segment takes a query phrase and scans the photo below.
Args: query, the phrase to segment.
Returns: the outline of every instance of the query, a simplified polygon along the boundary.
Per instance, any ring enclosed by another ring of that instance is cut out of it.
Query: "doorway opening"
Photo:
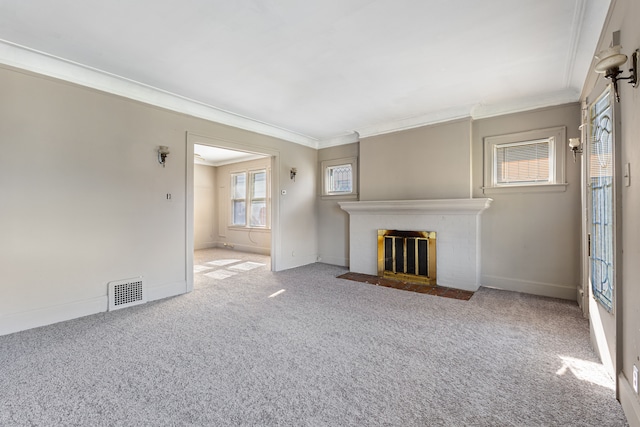
[[[210,284],[215,281],[261,269],[275,270],[275,255],[278,211],[276,194],[278,153],[255,147],[249,147],[226,141],[187,134],[187,291]]]

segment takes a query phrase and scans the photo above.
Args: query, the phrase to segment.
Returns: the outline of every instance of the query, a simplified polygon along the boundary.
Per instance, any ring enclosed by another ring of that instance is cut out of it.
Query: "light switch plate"
[[[624,178],[624,185],[627,187],[629,187],[631,182],[630,181],[630,163],[626,163],[624,166],[623,176]]]

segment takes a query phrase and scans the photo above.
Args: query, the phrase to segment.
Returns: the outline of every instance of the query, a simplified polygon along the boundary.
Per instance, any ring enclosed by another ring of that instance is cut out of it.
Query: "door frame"
[[[622,369],[622,341],[619,333],[622,329],[622,257],[621,184],[620,161],[621,163],[620,105],[615,99],[613,85],[609,84],[605,86],[598,85],[589,95],[583,105],[584,110],[582,134],[583,146],[582,176],[583,206],[582,224],[583,230],[583,257],[582,269],[583,277],[583,312],[590,320],[590,324],[592,344],[603,362],[608,357],[611,361],[614,379],[616,384],[616,396],[619,400],[619,375]],[[591,285],[590,256],[588,236],[591,232],[591,191],[589,177],[591,145],[591,123],[590,110],[592,105],[599,100],[607,90],[611,99],[612,121],[612,160],[613,188],[612,203],[613,231],[612,235],[613,245],[613,310],[609,312],[594,298]],[[606,335],[601,317],[607,315],[613,316],[613,336]],[[603,331],[605,341],[615,340],[610,347],[599,340],[598,331]],[[611,348],[614,354],[604,354]]]
[[[271,271],[277,271],[281,245],[280,238],[280,197],[273,197],[280,194],[279,180],[280,170],[280,152],[275,149],[251,145],[236,141],[215,137],[204,136],[187,131],[186,138],[186,233],[185,252],[186,266],[186,292],[192,292],[194,284],[194,274],[193,270],[194,256],[194,148],[195,144],[214,146],[239,151],[260,154],[270,157],[271,161],[271,251],[270,255],[271,261]]]

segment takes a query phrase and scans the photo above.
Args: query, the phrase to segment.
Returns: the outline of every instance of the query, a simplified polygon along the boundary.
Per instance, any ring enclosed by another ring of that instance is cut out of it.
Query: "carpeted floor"
[[[574,303],[482,288],[468,302],[336,279],[347,270],[319,263],[278,273],[270,273],[268,259],[226,251],[196,254],[196,287],[191,294],[0,337],[0,426],[236,426],[625,426],[625,420],[609,379],[590,348],[588,324]]]

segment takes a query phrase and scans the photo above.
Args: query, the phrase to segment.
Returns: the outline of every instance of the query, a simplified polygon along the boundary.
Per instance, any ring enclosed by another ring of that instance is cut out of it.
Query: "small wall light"
[[[576,155],[578,154],[582,154],[583,152],[581,142],[579,138],[570,138],[569,141],[569,148],[572,152],[573,154],[574,162],[576,162]]]
[[[628,80],[628,83],[632,84],[634,88],[638,86],[638,69],[638,57],[640,50],[636,48],[631,57],[631,68],[629,69],[630,75],[626,77],[618,77],[622,72],[619,67],[627,62],[627,56],[620,52],[622,46],[618,45],[615,45],[598,53],[595,57],[598,61],[594,68],[596,72],[604,74],[606,78],[610,79],[613,83],[616,99],[619,103],[620,98],[617,83],[618,80]]]
[[[295,179],[297,174],[297,168],[293,167],[292,167],[290,171],[290,179],[294,181],[295,183]]]
[[[158,151],[158,159],[159,163],[163,165],[163,167],[165,167],[166,157],[170,154],[169,147],[165,146],[159,146]]]

